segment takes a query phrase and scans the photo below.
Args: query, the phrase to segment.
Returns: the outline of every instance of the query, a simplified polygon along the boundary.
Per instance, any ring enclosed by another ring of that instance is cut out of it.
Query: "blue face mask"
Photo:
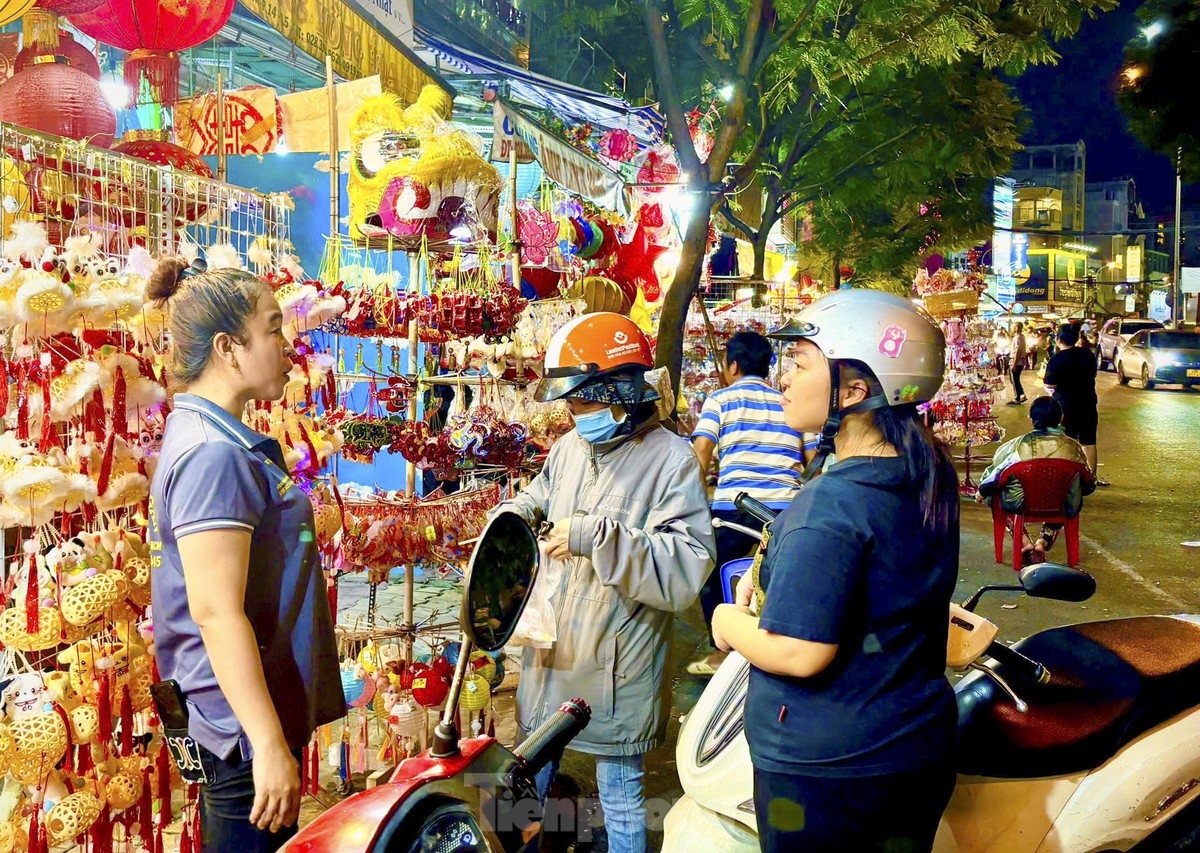
[[[614,417],[611,405],[592,413],[573,415],[576,429],[582,438],[590,443],[597,443],[611,439],[617,432],[623,422],[624,418],[619,421]]]

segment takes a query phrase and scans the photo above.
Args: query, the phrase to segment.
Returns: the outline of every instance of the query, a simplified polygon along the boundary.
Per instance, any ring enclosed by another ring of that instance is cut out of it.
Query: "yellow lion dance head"
[[[416,247],[424,237],[431,246],[456,241],[472,244],[495,236],[501,177],[495,168],[482,158],[468,135],[449,125],[453,98],[437,86],[426,86],[415,103],[404,109],[395,95],[384,94],[367,99],[353,116],[350,127],[352,162],[347,185],[350,203],[350,237],[361,240],[394,237],[398,248]]]

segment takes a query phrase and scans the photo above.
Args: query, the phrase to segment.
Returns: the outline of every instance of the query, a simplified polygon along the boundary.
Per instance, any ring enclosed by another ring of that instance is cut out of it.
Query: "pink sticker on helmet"
[[[878,346],[879,352],[888,358],[897,358],[900,354],[908,335],[904,328],[893,323],[886,328]]]

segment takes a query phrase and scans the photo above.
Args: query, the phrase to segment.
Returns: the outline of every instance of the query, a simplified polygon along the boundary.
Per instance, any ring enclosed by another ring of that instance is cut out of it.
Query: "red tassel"
[[[112,431],[124,439],[129,439],[128,422],[126,404],[127,386],[123,368],[118,367],[115,373],[112,410],[113,426]]]
[[[181,830],[180,838],[179,853],[194,853],[188,825],[187,825],[186,821]]]
[[[31,816],[28,832],[30,853],[37,851],[39,846],[40,825],[38,819],[42,809],[35,808]]]
[[[74,775],[74,747],[72,735],[72,729],[70,719],[65,709],[59,703],[54,703],[52,707],[60,718],[64,726],[66,734],[66,749],[65,756],[63,760],[63,771],[69,775]]]
[[[84,415],[84,433],[91,441],[105,433],[105,426],[106,410],[101,390],[97,388],[86,405]]]
[[[98,494],[102,496],[107,492],[112,471],[115,441],[115,432],[110,432],[107,438],[97,485]]]
[[[170,781],[171,783],[169,750],[164,743],[160,745],[156,758],[157,794],[159,801],[159,813],[162,826],[168,825],[174,821],[172,810]]]
[[[128,684],[123,684],[121,690],[120,709],[119,713],[121,729],[120,736],[120,757],[129,757],[132,752],[133,742],[133,729],[134,725],[132,703]]]
[[[315,797],[320,794],[320,781],[321,753],[318,740],[314,737],[310,745],[310,766],[309,770],[310,788],[311,795]]]
[[[144,847],[148,850],[152,850],[154,841],[151,781],[151,769],[147,766],[143,771],[143,783],[138,812],[138,822],[140,826],[140,836]]]
[[[98,709],[98,736],[102,745],[103,754],[107,757],[112,734],[111,694],[107,670],[101,670],[98,676],[99,692],[97,705]]]
[[[40,632],[40,589],[38,581],[37,560],[36,550],[28,554],[28,571],[25,601],[27,634],[36,635]]]
[[[89,745],[81,745],[78,749],[76,764],[76,774],[79,776],[86,776],[94,767],[94,763],[92,757],[92,747]]]
[[[29,416],[27,364],[22,360],[18,365],[17,390],[18,397],[17,414],[17,438],[26,442],[29,438]]]
[[[201,815],[198,801],[199,797],[199,785],[190,785],[189,800],[192,804],[192,840],[195,853],[200,853],[203,849],[203,843],[201,819]]]
[[[50,410],[52,403],[51,398],[50,379],[47,371],[43,370],[41,380],[43,408],[41,430],[41,437],[39,443],[39,450],[44,456],[54,447],[61,447],[61,440],[53,423]]]
[[[0,354],[0,417],[6,415],[10,399],[9,387],[8,386],[9,362]]]
[[[302,797],[307,793],[309,785],[308,777],[309,771],[309,756],[310,746],[305,746],[302,751],[302,755],[300,763],[300,788]]]
[[[163,839],[163,829],[161,825],[155,827],[154,838],[153,853],[165,853],[165,849]]]

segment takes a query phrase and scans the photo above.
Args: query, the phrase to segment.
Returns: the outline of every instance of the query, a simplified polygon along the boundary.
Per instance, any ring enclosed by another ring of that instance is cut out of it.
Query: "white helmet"
[[[781,340],[810,340],[831,362],[854,360],[864,363],[880,383],[889,406],[930,401],[943,383],[945,368],[945,340],[943,332],[930,316],[907,299],[880,291],[863,289],[840,290],[820,298],[782,327],[767,336]]]

